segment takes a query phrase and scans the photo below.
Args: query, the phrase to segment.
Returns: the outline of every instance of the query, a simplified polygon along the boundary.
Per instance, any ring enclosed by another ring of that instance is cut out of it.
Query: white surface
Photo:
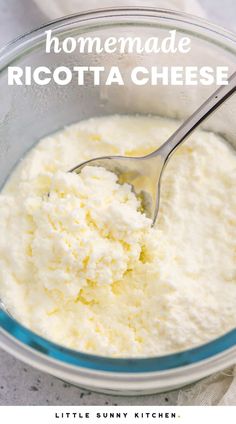
[[[177,403],[178,391],[171,392],[167,394],[128,398],[104,395],[88,392],[71,386],[31,368],[10,356],[10,355],[0,350],[0,405],[95,405],[128,405],[174,405]],[[17,36],[25,32],[46,22],[46,18],[32,2],[31,0],[0,0],[0,46],[8,42]],[[235,0],[225,0],[222,8],[222,0],[200,0],[200,2],[206,9],[211,20],[229,29],[236,29],[236,4]],[[187,399],[183,399],[183,404],[187,403]]]

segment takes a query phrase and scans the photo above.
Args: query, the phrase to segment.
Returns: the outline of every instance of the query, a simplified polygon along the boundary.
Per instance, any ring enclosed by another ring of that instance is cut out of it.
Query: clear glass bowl
[[[185,118],[213,91],[214,87],[192,86],[141,86],[127,85],[123,87],[108,86],[94,87],[88,77],[85,87],[78,86],[76,82],[60,87],[52,83],[48,86],[7,86],[7,67],[11,64],[22,66],[29,65],[33,67],[44,65],[51,67],[78,65],[95,66],[99,65],[107,67],[118,64],[123,74],[135,66],[163,65],[226,65],[233,72],[236,60],[236,39],[234,35],[205,21],[184,14],[161,10],[137,8],[125,9],[110,9],[76,15],[53,22],[22,37],[10,44],[0,52],[0,185],[2,186],[14,167],[30,148],[42,137],[74,122],[94,116],[108,115],[113,113],[146,114],[158,114],[171,117]],[[174,354],[143,359],[115,359],[82,353],[54,344],[30,331],[16,321],[2,308],[0,312],[0,345],[10,353],[37,368],[80,386],[86,387],[97,391],[132,395],[165,391],[182,386],[236,363],[236,329],[211,342],[198,347]],[[187,55],[174,54],[170,60],[163,54],[145,56],[136,54],[122,55],[118,53],[97,55],[93,54],[81,55],[76,51],[72,54],[45,54],[45,29],[51,29],[62,41],[65,36],[98,36],[103,39],[112,36],[138,36],[144,38],[152,36],[163,37],[168,35],[167,31],[176,29],[178,36],[188,35],[191,39],[192,51]],[[219,133],[235,146],[236,142],[236,98],[232,98],[205,123],[204,127]]]

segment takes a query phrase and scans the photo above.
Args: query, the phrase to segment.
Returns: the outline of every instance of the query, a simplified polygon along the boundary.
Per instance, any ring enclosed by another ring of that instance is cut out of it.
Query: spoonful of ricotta
[[[175,151],[201,123],[223,103],[227,99],[236,91],[236,72],[234,72],[228,80],[228,84],[220,87],[175,131],[164,144],[152,153],[142,157],[110,156],[99,157],[84,162],[73,168],[70,172],[80,173],[85,166],[91,166],[102,167],[118,175],[118,181],[122,184],[126,183],[130,184],[137,197],[141,200],[142,210],[152,221],[153,226],[156,221],[159,207],[160,199],[161,179],[163,171],[169,159]]]

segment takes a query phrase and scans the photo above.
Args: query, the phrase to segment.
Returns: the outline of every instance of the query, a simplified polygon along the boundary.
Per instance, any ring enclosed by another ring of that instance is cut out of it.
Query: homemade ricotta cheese
[[[101,155],[116,154],[137,156],[147,154],[161,145],[180,123],[159,117],[125,116],[109,116],[80,122],[40,141],[22,161],[12,174],[0,195],[0,297],[13,316],[30,329],[53,341],[81,351],[117,357],[153,356],[183,350],[211,340],[236,326],[236,157],[231,147],[215,134],[198,130],[173,156],[163,173],[160,209],[155,229],[151,227],[151,220],[143,214],[139,202],[129,185],[118,183],[116,175],[102,168],[86,166],[79,175],[67,172],[82,161]]]

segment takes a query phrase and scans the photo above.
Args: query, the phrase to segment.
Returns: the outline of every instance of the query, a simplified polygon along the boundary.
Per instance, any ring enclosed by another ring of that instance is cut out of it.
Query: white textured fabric
[[[86,0],[34,0],[45,15],[52,19],[81,11],[99,8],[117,6],[137,6],[156,7],[182,11],[203,17],[207,17],[205,12],[197,0]],[[180,390],[178,396],[178,405],[209,405],[236,405],[236,367],[217,373],[194,384]]]
[[[203,9],[200,5],[197,0],[85,0],[35,0],[35,2],[45,15],[52,19],[58,18],[66,15],[83,11],[88,10],[96,9],[100,8],[120,6],[132,6],[155,7],[175,10],[179,10],[196,15],[204,17],[205,15]]]
[[[187,388],[181,389],[178,396],[178,405],[186,405],[193,406],[208,405],[206,406],[220,405],[224,406],[229,405],[236,405],[236,365],[235,367],[222,371],[202,380],[195,384]]]

